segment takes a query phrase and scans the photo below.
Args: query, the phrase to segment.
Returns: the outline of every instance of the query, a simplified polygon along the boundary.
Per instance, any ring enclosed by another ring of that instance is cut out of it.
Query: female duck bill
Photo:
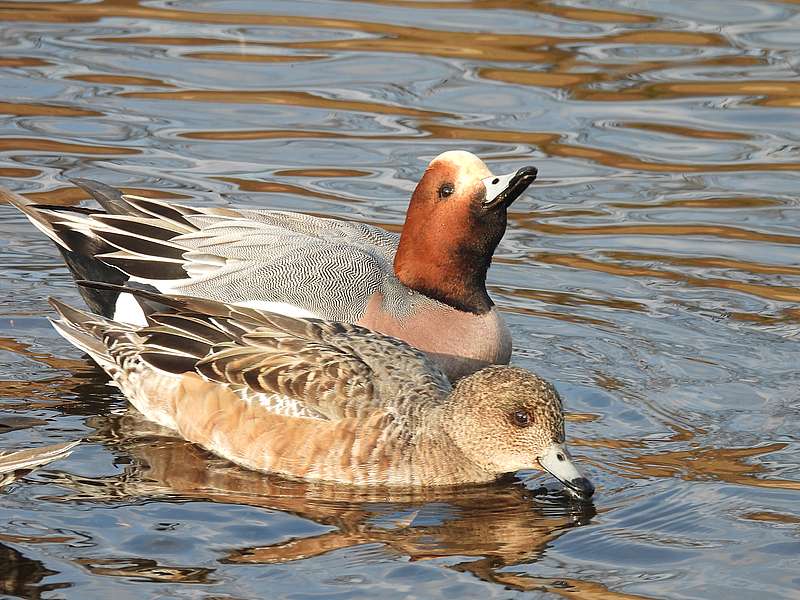
[[[548,472],[564,484],[569,492],[582,500],[587,501],[591,498],[595,490],[594,485],[578,470],[564,444],[552,443],[538,458],[538,462],[542,469]]]

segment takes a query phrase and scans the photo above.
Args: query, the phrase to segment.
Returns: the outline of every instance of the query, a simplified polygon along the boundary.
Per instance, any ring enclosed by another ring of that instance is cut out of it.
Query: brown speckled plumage
[[[487,367],[451,385],[444,373],[424,354],[401,341],[355,325],[300,319],[194,298],[158,295],[135,291],[161,303],[164,309],[149,316],[147,328],[120,323],[52,301],[62,317],[54,324],[65,337],[94,357],[140,412],[152,420],[179,432],[183,437],[245,467],[299,478],[363,485],[424,486],[487,482],[509,472],[537,466],[537,456],[565,437],[561,401],[552,386],[524,369],[504,366]],[[529,426],[521,427],[511,418],[521,410],[531,417]]]

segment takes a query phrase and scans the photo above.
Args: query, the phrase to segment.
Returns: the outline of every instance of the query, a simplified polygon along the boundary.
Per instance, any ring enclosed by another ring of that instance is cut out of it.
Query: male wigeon
[[[40,447],[17,450],[0,451],[0,487],[4,486],[27,474],[36,468],[61,458],[68,456],[80,440],[76,441],[56,444]]]
[[[508,364],[511,352],[511,335],[486,290],[485,277],[495,249],[506,229],[508,207],[535,180],[537,169],[528,166],[508,175],[494,176],[481,159],[465,151],[447,151],[432,160],[411,197],[401,236],[374,226],[290,212],[220,208],[192,208],[126,194],[98,182],[81,179],[72,180],[97,200],[104,210],[37,204],[0,187],[0,197],[19,208],[37,227],[55,241],[75,277],[128,285],[145,284],[153,291],[201,297],[296,316],[355,323],[401,339],[431,355],[453,381],[489,364]],[[84,298],[95,313],[126,322],[145,324],[142,311],[130,295],[104,290],[84,290]]]
[[[161,295],[136,289],[150,309],[147,326],[122,323],[50,300],[61,316],[53,324],[66,339],[91,356],[144,416],[179,433],[182,437],[244,467],[304,479],[369,486],[439,486],[489,482],[522,469],[541,467],[557,477],[577,496],[590,498],[595,488],[575,467],[566,448],[561,400],[552,385],[520,367],[488,366],[453,384],[428,356],[402,341],[356,325],[299,318],[192,297]],[[83,284],[95,289],[110,289],[106,284]]]

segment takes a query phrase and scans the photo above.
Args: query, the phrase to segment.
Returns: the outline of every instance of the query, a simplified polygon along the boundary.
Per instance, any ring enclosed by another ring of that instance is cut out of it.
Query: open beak
[[[482,204],[482,208],[490,210],[508,206],[521,195],[536,178],[538,173],[536,167],[530,166],[519,169],[516,173],[500,176],[494,176],[486,178],[482,180],[486,188],[486,197]]]
[[[585,501],[590,499],[595,490],[593,485],[576,467],[572,461],[571,457],[563,444],[552,443],[539,458],[538,462],[541,467],[562,482],[570,493]]]

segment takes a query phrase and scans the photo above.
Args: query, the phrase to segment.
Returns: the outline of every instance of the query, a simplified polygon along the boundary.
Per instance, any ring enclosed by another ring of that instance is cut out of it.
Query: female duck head
[[[575,467],[565,445],[564,422],[561,399],[552,385],[528,371],[515,367],[491,366],[458,381],[446,409],[445,429],[450,437],[469,460],[485,471],[499,475],[531,468],[540,468],[549,472],[581,498],[588,499],[594,492],[593,484]]]

